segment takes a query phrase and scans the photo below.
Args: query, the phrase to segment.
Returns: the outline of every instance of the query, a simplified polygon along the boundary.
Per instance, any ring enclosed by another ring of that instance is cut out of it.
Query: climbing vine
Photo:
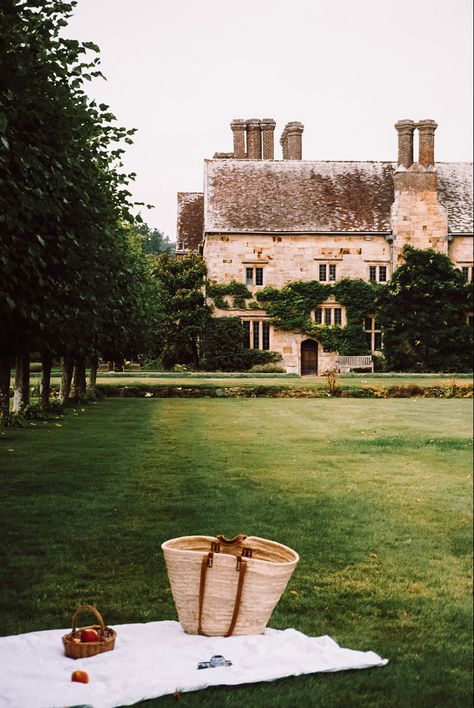
[[[207,294],[213,301],[216,308],[223,309],[229,309],[229,304],[224,298],[227,296],[233,296],[233,308],[244,309],[246,308],[246,299],[252,298],[252,294],[244,284],[234,280],[229,283],[223,284],[207,284]]]
[[[212,299],[215,306],[220,309],[229,309],[230,305],[224,298],[228,296],[233,297],[233,307],[241,309],[264,309],[271,319],[271,323],[276,329],[304,333],[320,341],[324,347],[344,355],[357,355],[370,353],[366,341],[363,324],[364,318],[375,313],[379,294],[384,286],[359,279],[343,279],[333,285],[322,283],[318,281],[292,281],[280,289],[269,286],[262,288],[253,299],[250,290],[243,284],[235,281],[225,284],[211,284],[207,286],[207,295]],[[346,316],[346,325],[330,327],[316,323],[311,314],[332,295],[339,305],[345,306]]]
[[[288,283],[280,290],[270,287],[263,288],[257,295],[256,299],[270,316],[272,325],[279,329],[305,333],[319,340],[325,348],[347,355],[356,355],[369,353],[365,337],[363,325],[364,318],[377,312],[378,297],[383,286],[358,279],[343,279],[332,286],[316,281],[297,281]],[[316,323],[311,316],[312,312],[332,295],[336,302],[346,307],[346,326],[327,327]]]

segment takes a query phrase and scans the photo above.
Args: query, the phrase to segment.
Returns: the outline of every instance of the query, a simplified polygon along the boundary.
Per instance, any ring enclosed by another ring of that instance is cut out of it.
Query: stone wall
[[[391,245],[384,236],[371,235],[363,236],[306,235],[264,234],[227,234],[223,235],[207,234],[203,253],[208,269],[208,277],[211,282],[228,283],[233,280],[245,283],[246,267],[263,267],[263,285],[270,285],[279,289],[290,281],[301,280],[319,280],[319,264],[336,265],[336,280],[343,277],[369,279],[369,266],[374,265],[384,265],[387,269],[387,279],[391,274]],[[255,293],[260,287],[249,287]]]
[[[434,168],[426,168],[414,163],[408,170],[401,168],[397,169],[394,176],[395,197],[391,212],[392,231],[394,238],[395,259],[394,268],[398,267],[402,260],[402,248],[407,244],[419,249],[426,249],[431,248],[439,253],[448,254],[448,223],[447,210],[438,202],[437,175]]]

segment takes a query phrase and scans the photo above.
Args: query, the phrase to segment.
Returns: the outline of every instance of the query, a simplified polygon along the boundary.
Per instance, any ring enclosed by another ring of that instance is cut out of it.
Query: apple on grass
[[[71,680],[73,682],[78,682],[87,684],[89,682],[89,678],[88,673],[82,670],[77,670],[72,673]]]
[[[95,629],[91,628],[86,628],[81,631],[80,638],[81,642],[83,643],[100,641],[100,637],[98,633]]]

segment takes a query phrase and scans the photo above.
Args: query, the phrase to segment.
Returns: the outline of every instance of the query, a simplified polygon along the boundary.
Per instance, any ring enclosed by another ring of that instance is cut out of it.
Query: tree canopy
[[[143,251],[145,254],[157,256],[163,253],[167,253],[171,255],[175,254],[175,243],[170,240],[169,237],[159,230],[155,228],[150,228],[147,224],[143,223],[137,228],[137,232],[140,237]]]
[[[404,249],[404,262],[395,272],[386,287],[381,291],[379,303],[380,319],[383,330],[384,352],[388,368],[392,370],[415,371],[466,371],[472,369],[472,329],[466,322],[467,311],[472,307],[472,287],[466,283],[460,271],[453,266],[449,258],[432,250],[418,250],[406,245]]]
[[[210,308],[205,304],[204,290],[206,271],[205,261],[199,255],[191,253],[178,258],[163,254],[153,261],[153,274],[159,284],[162,301],[162,316],[159,341],[157,343],[157,352],[161,357],[165,367],[171,366],[177,363],[198,367],[201,355],[202,338],[210,315]]]
[[[124,173],[121,157],[135,130],[119,127],[108,106],[89,99],[83,87],[95,77],[100,77],[98,47],[90,42],[81,43],[60,36],[77,3],[63,0],[3,0],[0,7],[0,360],[4,371],[12,358],[33,351],[56,356],[107,352],[125,355],[146,347],[147,328],[141,325],[157,310],[156,291],[137,231],[133,232],[133,205],[128,186],[134,175]]]

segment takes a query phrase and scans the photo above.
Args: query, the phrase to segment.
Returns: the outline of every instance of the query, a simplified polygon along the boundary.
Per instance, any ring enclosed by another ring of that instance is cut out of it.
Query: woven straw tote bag
[[[293,571],[299,560],[299,555],[288,547],[276,542],[253,536],[240,535],[228,540],[221,536],[185,536],[166,541],[162,545],[173,597],[181,626],[188,634],[202,634],[208,636],[222,636],[262,634],[276,605],[285,589]]]

